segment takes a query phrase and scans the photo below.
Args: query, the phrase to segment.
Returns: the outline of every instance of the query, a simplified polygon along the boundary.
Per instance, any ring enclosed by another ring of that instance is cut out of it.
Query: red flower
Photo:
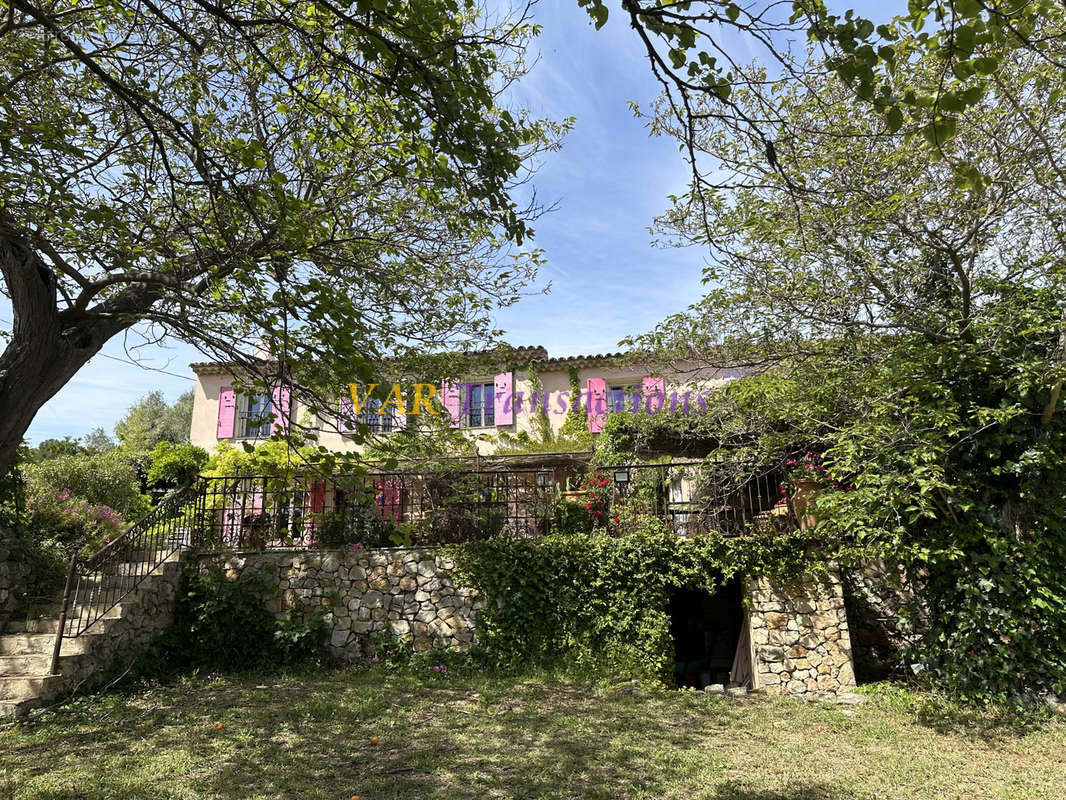
[[[590,502],[588,503],[586,503],[586,509],[591,509],[593,504]]]
[[[613,518],[612,516],[612,521],[617,524],[620,520],[618,516],[614,516]]]
[[[595,510],[593,513],[598,516],[600,516],[602,515],[602,511],[600,510]]]
[[[597,483],[597,486],[602,487],[607,485],[607,481],[606,480],[602,480]]]

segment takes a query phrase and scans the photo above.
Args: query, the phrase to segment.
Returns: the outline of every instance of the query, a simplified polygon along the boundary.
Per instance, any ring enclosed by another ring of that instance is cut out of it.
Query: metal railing
[[[619,517],[623,529],[642,515],[661,516],[676,534],[687,537],[717,533],[724,536],[738,536],[760,531],[779,532],[795,529],[798,525],[788,492],[782,491],[786,478],[782,471],[733,462],[714,463],[703,461],[662,464],[633,464],[601,469],[600,473],[612,487],[614,515]]]
[[[367,473],[355,476],[282,478],[267,476],[202,477],[196,484],[172,491],[146,517],[86,559],[72,556],[65,585],[50,672],[56,672],[64,639],[75,639],[107,616],[153,572],[182,548],[241,549],[336,547],[359,543],[369,547],[403,544],[433,545],[503,536],[532,538],[550,532],[556,508],[552,472],[543,470],[467,470],[449,468],[418,472]],[[632,464],[600,469],[610,495],[610,511],[603,523],[620,534],[642,516],[660,516],[677,535],[688,537],[713,533],[731,537],[759,531],[780,532],[797,528],[797,519],[780,470],[761,470],[731,462]],[[568,493],[580,502],[587,487]]]
[[[56,674],[64,639],[75,639],[103,619],[128,596],[139,588],[143,581],[178,551],[191,543],[190,511],[202,494],[199,486],[195,484],[175,490],[166,496],[148,515],[87,558],[82,558],[76,553],[71,557],[66,579],[50,669],[50,674]]]
[[[547,533],[550,513],[550,473],[539,470],[438,470],[288,479],[265,476],[235,476],[206,478],[194,517],[195,545],[208,549],[254,549],[344,545],[358,542],[368,546],[388,546],[400,543],[435,544],[467,541],[495,536],[530,537]]]

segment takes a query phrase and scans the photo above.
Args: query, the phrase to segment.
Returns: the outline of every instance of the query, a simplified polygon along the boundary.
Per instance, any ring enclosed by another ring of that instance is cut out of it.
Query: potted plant
[[[798,459],[790,459],[785,463],[789,470],[788,485],[788,494],[793,511],[802,530],[813,528],[819,521],[817,515],[807,512],[815,496],[826,485],[826,468],[821,462],[820,456],[808,450],[805,455]]]

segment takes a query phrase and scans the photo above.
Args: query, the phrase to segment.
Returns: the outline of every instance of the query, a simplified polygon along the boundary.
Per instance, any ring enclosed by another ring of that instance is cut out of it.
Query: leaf
[[[904,118],[902,109],[897,105],[893,105],[886,111],[885,116],[886,125],[889,131],[893,133],[899,131],[903,124]]]

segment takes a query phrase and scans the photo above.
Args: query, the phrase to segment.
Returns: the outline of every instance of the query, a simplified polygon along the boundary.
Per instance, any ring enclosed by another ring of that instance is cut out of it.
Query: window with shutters
[[[385,434],[393,432],[397,427],[395,404],[390,404],[382,410],[383,402],[380,398],[371,397],[366,400],[361,409],[356,421],[360,424],[367,425],[371,434]]]
[[[494,383],[487,383],[469,384],[465,385],[466,399],[464,410],[460,417],[461,425],[469,428],[495,426]]]
[[[271,434],[272,403],[270,394],[262,393],[250,395],[242,395],[240,402],[240,407],[238,435],[244,438],[269,438]]]
[[[639,401],[641,394],[641,388],[639,384],[613,384],[607,387],[606,408],[608,413],[627,411],[633,411],[634,403]]]

